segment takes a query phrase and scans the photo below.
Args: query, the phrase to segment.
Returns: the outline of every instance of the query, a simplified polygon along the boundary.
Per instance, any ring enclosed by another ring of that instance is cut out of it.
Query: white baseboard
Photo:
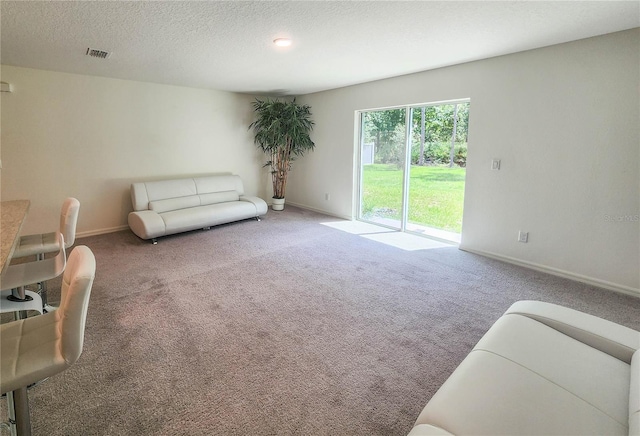
[[[334,217],[347,220],[352,220],[352,217],[348,216],[345,216],[333,213],[328,211],[315,208],[301,204],[287,201],[286,204],[288,204],[299,208],[304,209],[315,212]]]
[[[640,289],[635,288],[606,281],[578,274],[555,268],[494,253],[480,250],[470,249],[461,245],[459,248],[464,251],[480,255],[524,267],[543,272],[553,275],[573,280],[590,285],[595,286],[616,292],[637,297],[640,297]]]
[[[130,227],[127,225],[122,225],[120,226],[88,231],[83,232],[79,232],[76,234],[76,238],[81,238],[111,233],[128,229]]]

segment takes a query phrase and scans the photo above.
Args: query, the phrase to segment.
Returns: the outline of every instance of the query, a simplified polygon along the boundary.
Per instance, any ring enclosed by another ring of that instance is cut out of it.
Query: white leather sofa
[[[409,436],[428,435],[640,435],[640,332],[593,316],[557,305],[534,301],[522,301],[514,304],[490,329],[428,403],[418,418]]]
[[[135,183],[131,184],[131,196],[134,210],[128,215],[128,224],[132,231],[142,239],[151,239],[155,245],[158,237],[198,229],[206,229],[213,226],[251,218],[257,218],[267,213],[267,203],[258,197],[245,196],[242,181],[238,175],[225,174],[200,177]]]

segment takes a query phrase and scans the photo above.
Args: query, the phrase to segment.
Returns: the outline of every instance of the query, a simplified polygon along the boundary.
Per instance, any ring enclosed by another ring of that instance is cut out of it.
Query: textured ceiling
[[[0,60],[2,64],[125,79],[258,94],[299,95],[511,53],[632,28],[640,26],[640,1],[411,1],[79,1],[2,1],[0,5],[1,21],[1,43]],[[85,56],[88,47],[112,52],[110,58],[102,60]],[[272,40],[282,36],[292,37],[293,45],[287,48],[275,47]]]

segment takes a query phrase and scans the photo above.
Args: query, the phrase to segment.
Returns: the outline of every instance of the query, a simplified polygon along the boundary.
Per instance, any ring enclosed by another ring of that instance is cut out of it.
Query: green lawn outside
[[[466,168],[455,168],[431,166],[412,166],[410,176],[409,211],[409,222],[461,234],[465,176]],[[402,170],[395,165],[379,164],[372,164],[363,166],[363,197],[362,218],[369,220],[384,219],[401,220],[402,191]]]

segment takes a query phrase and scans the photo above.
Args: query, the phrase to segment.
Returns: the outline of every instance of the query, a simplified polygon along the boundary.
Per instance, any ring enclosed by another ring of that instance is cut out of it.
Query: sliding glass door
[[[403,206],[404,169],[406,158],[406,108],[363,112],[361,116],[361,154],[360,210],[359,217],[363,220],[372,222],[398,229],[402,228]]]
[[[395,229],[419,233],[459,242],[462,225],[462,214],[466,166],[467,130],[469,115],[469,101],[462,101],[445,104],[413,106],[360,112],[359,154],[360,158],[359,187],[359,210],[358,219],[386,226]]]

